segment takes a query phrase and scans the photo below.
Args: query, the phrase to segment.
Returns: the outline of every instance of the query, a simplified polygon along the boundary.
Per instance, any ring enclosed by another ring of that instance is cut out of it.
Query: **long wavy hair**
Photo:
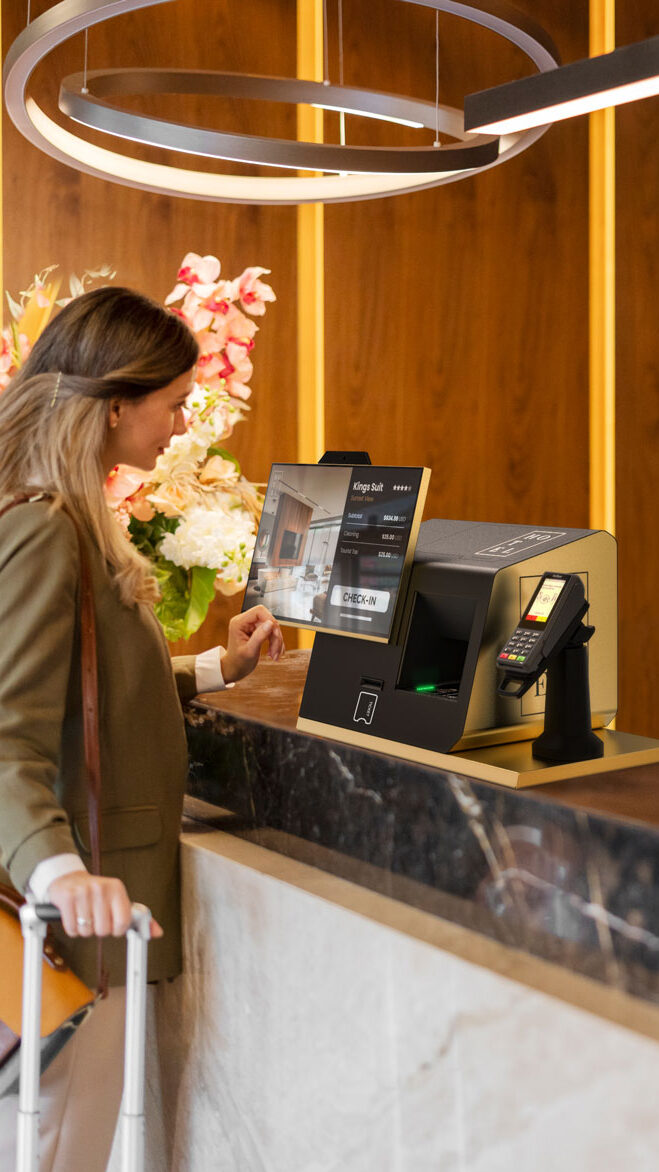
[[[0,396],[0,497],[37,489],[53,494],[55,508],[65,506],[83,523],[108,564],[124,604],[156,600],[158,592],[148,560],[142,557],[125,537],[108,509],[103,490],[103,456],[109,429],[109,401],[114,398],[136,401],[159,389],[195,366],[199,348],[193,334],[180,317],[140,294],[122,287],[104,287],[76,297],[47,325],[21,369]]]

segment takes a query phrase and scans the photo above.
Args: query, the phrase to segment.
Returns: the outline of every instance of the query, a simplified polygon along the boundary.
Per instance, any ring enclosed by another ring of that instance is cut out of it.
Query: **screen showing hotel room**
[[[386,641],[390,636],[402,579],[412,557],[429,477],[427,469],[393,467],[277,464],[272,466],[244,601],[243,610],[260,602],[267,606],[279,621],[287,624]]]

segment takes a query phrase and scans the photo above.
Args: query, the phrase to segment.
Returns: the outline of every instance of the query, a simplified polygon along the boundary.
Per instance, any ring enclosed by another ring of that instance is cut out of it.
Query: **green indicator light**
[[[416,685],[415,691],[418,693],[426,693],[433,692],[437,689],[435,684]]]

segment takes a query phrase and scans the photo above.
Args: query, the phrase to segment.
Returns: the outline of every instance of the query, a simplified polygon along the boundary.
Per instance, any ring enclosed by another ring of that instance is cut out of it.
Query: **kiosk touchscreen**
[[[425,468],[330,465],[274,464],[271,471],[244,600],[243,610],[263,602],[281,623],[384,642],[390,639],[398,600],[404,593],[404,585],[413,556],[430,474]]]

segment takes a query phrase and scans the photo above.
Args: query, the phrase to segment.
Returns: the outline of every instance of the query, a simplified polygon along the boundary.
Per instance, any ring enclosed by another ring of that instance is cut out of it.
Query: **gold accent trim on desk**
[[[604,757],[565,764],[544,763],[533,758],[531,741],[518,741],[512,744],[494,745],[469,752],[454,752],[442,753],[348,729],[340,728],[299,716],[297,723],[298,730],[424,765],[513,788],[523,788],[659,762],[659,741],[608,729],[598,730],[597,734],[604,743]]]

